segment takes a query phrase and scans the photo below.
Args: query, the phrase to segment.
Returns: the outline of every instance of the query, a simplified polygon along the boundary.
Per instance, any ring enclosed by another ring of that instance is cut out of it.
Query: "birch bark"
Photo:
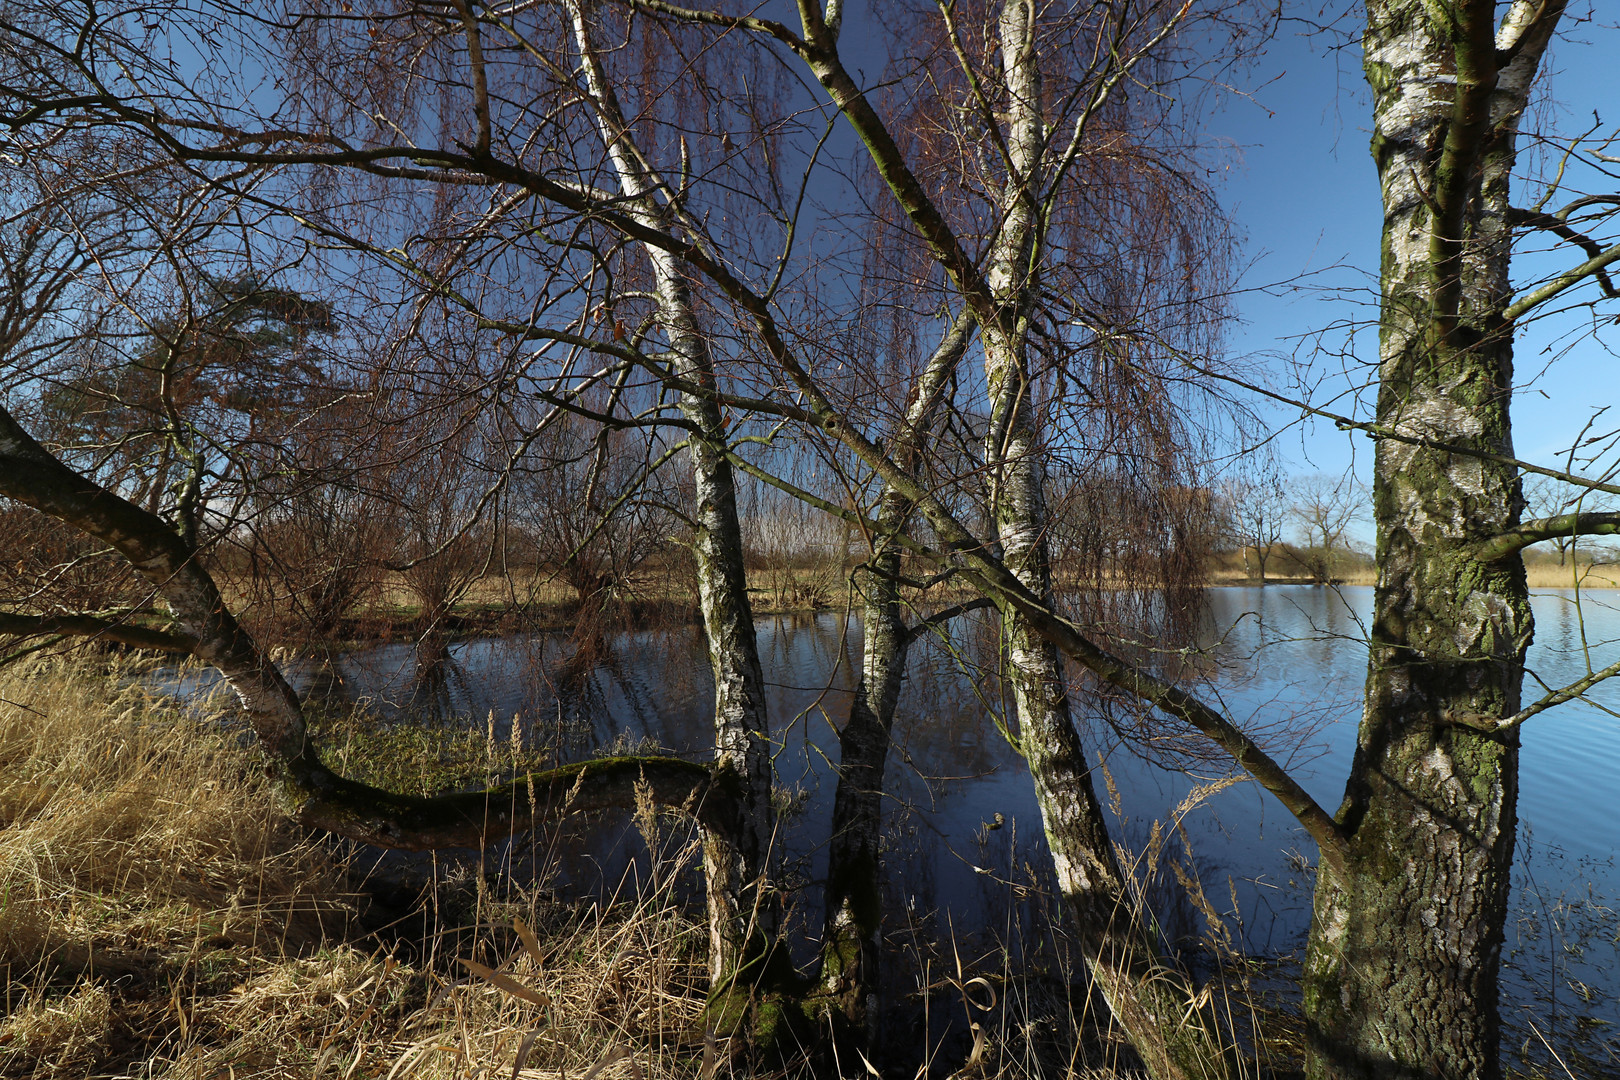
[[[764,684],[747,587],[734,472],[727,458],[728,443],[720,407],[711,395],[716,386],[714,359],[699,322],[679,259],[664,247],[644,243],[658,301],[658,322],[667,340],[675,377],[699,390],[681,395],[680,409],[695,428],[688,441],[696,495],[694,544],[701,606],[715,688],[716,762],[740,778],[743,824],[735,840],[717,833],[706,834],[704,846],[711,933],[711,992],[718,991],[761,957],[757,951],[775,940],[777,903],[768,893],[769,863],[774,824],[771,802],[771,763]],[[624,194],[624,211],[640,225],[666,233],[673,223],[669,208],[659,200],[659,192],[668,190],[639,149],[593,41],[589,0],[566,0],[584,85],[592,100],[602,142]]]
[[[1005,673],[1017,708],[1019,737],[1034,783],[1060,887],[1080,933],[1089,970],[1114,1015],[1156,1079],[1226,1076],[1233,1065],[1212,1017],[1192,1009],[1185,979],[1163,965],[1115,856],[1103,810],[1094,793],[1088,761],[1074,724],[1058,649],[1010,604],[1002,612],[1006,654]],[[1008,178],[1001,204],[1002,219],[985,276],[1002,318],[984,327],[983,343],[991,416],[985,447],[992,513],[1004,565],[1048,606],[1054,599],[1048,546],[1044,472],[1027,356],[1030,317],[1039,295],[1039,216],[1036,197],[1045,137],[1033,6],[1014,0],[1001,8],[1000,28],[1007,115]]]
[[[1487,733],[1448,720],[1460,715],[1511,716],[1519,707],[1523,660],[1533,631],[1523,568],[1517,554],[1482,560],[1473,546],[1516,527],[1522,505],[1519,477],[1511,465],[1387,439],[1378,442],[1374,484],[1379,569],[1366,696],[1352,771],[1337,818],[1350,843],[1342,867],[1320,866],[1305,978],[1309,1076],[1321,1078],[1492,1078],[1500,1075],[1497,987],[1515,832],[1518,748],[1517,732]],[[1500,316],[1510,297],[1508,199],[1518,121],[1561,3],[1513,3],[1499,28],[1495,3],[1470,0],[1445,6],[1413,0],[1368,3],[1364,66],[1375,97],[1374,155],[1384,204],[1378,424],[1401,434],[1511,457],[1512,332]]]
[[[846,724],[839,734],[840,752],[829,854],[820,978],[822,991],[833,998],[851,1034],[875,1044],[877,1014],[872,997],[876,994],[882,912],[880,862],[883,785],[892,730],[912,634],[901,611],[901,550],[894,537],[907,527],[914,505],[902,494],[886,484],[880,499],[877,533],[869,570],[862,574],[863,608],[862,666]],[[963,313],[949,329],[916,383],[914,396],[890,441],[896,466],[909,472],[917,468],[948,381],[954,374],[973,332],[973,319]]]

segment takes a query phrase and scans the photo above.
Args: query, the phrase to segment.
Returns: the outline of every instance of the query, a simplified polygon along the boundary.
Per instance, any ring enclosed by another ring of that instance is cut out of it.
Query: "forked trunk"
[[[859,1048],[875,1045],[879,1020],[876,1002],[881,924],[881,840],[884,780],[893,724],[914,631],[907,628],[901,607],[901,535],[909,526],[914,507],[910,499],[886,485],[877,511],[878,532],[868,570],[859,579],[864,599],[861,673],[845,727],[840,731],[840,755],[830,843],[820,973],[821,992],[832,999],[839,1015],[837,1041]],[[975,321],[965,311],[956,316],[926,365],[903,416],[890,438],[896,466],[909,473],[916,468],[934,433],[932,429],[946,387],[974,334]]]
[[[1350,843],[1345,871],[1320,867],[1305,979],[1309,1075],[1318,1078],[1492,1078],[1500,1075],[1497,985],[1514,843],[1518,747],[1517,731],[1490,735],[1459,722],[1468,716],[1507,717],[1519,709],[1522,663],[1533,632],[1524,573],[1517,554],[1493,562],[1474,557],[1471,547],[1516,525],[1522,503],[1518,478],[1511,465],[1386,439],[1378,443],[1374,484],[1379,566],[1366,697],[1352,772],[1338,817]],[[1417,0],[1369,3],[1364,63],[1376,98],[1374,145],[1385,209],[1378,423],[1406,436],[1510,457],[1511,331],[1500,319],[1509,295],[1508,182],[1517,124],[1534,71],[1561,4],[1514,4],[1498,43],[1494,3],[1470,0],[1442,7]],[[1517,36],[1508,66],[1496,67]]]

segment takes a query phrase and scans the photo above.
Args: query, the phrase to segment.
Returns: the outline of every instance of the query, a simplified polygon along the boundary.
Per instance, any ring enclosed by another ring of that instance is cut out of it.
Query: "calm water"
[[[971,656],[988,654],[965,629],[950,651],[934,643],[914,648],[889,767],[887,889],[897,931],[995,934],[1027,915],[1043,888],[1044,843],[1028,774],[994,723],[1003,706],[993,673],[973,666]],[[572,760],[624,742],[703,757],[712,740],[707,664],[700,634],[687,629],[618,635],[595,665],[570,664],[570,645],[553,635],[455,643],[443,668],[424,681],[411,645],[384,646],[351,654],[326,671],[294,670],[301,690],[361,699],[383,717],[460,716],[482,728],[493,711],[503,740],[516,722],[524,739]],[[1570,1010],[1617,1022],[1620,887],[1614,798],[1620,763],[1620,686],[1613,682],[1526,724],[1515,906],[1504,992],[1509,1017],[1571,1026]],[[1201,644],[1182,664],[1225,709],[1288,761],[1322,805],[1336,808],[1351,758],[1365,666],[1364,628],[1372,590],[1274,586],[1212,590]],[[1194,866],[1239,949],[1256,954],[1285,955],[1303,946],[1314,847],[1281,808],[1248,783],[1224,788],[1189,809],[1182,804],[1195,787],[1227,776],[1222,761],[1187,758],[1173,741],[1145,755],[1116,733],[1138,720],[1117,708],[1110,721],[1093,702],[1085,722],[1092,753],[1109,777],[1098,789],[1116,791],[1121,838],[1140,852],[1160,825],[1179,820],[1166,854]],[[838,726],[847,713],[860,629],[835,615],[761,620],[758,633],[768,681],[779,784],[798,795],[798,808],[782,829],[790,876],[813,883],[824,869]],[[1620,595],[1541,593],[1533,601],[1538,628],[1529,666],[1551,688],[1568,683],[1620,655]],[[1191,943],[1206,927],[1161,861],[1146,889],[1168,939]],[[817,889],[802,890],[800,927],[817,926]],[[207,676],[166,683],[181,694],[207,689]],[[1164,721],[1148,719],[1146,731],[1165,734]]]

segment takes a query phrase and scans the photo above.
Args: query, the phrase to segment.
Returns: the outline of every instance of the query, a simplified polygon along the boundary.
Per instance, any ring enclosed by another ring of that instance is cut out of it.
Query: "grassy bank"
[[[281,815],[256,753],[237,736],[224,699],[216,712],[183,710],[139,691],[130,668],[102,662],[13,664],[0,673],[0,957],[6,978],[5,1016],[0,1021],[0,1076],[33,1080],[275,1080],[510,1076],[520,1080],[709,1080],[713,1077],[806,1077],[826,1074],[805,1062],[752,1067],[702,1026],[708,928],[674,896],[673,884],[695,869],[699,851],[647,810],[637,824],[668,857],[647,882],[583,904],[554,899],[543,870],[516,886],[501,866],[433,859],[425,871],[378,870],[375,857],[299,830]],[[1128,1054],[1088,994],[1053,912],[1024,904],[1042,888],[1033,880],[1009,883],[1009,934],[1045,958],[1037,968],[1011,965],[1009,947],[995,938],[942,944],[924,934],[899,948],[913,1022],[894,1026],[887,1051],[909,1063],[884,1075],[944,1075],[967,1061],[975,1078],[1117,1078],[1131,1074]],[[433,753],[355,717],[334,730],[351,771],[405,788],[428,790],[506,771],[518,752],[487,737],[450,737]],[[1249,1032],[1248,1075],[1289,1076],[1298,1058],[1299,1029],[1293,997],[1274,963],[1231,955],[1225,1007],[1234,1026]],[[540,838],[540,862],[569,849],[567,836]],[[954,1043],[928,1017],[958,1016]]]
[[[182,710],[139,691],[130,669],[103,658],[96,665],[14,664],[0,672],[0,960],[6,975],[6,1015],[0,1022],[0,1076],[37,1080],[85,1077],[154,1080],[290,1080],[321,1077],[447,1080],[496,1075],[525,1080],[824,1076],[827,1062],[746,1063],[731,1041],[703,1028],[708,927],[673,891],[701,859],[696,844],[646,810],[636,823],[668,857],[647,880],[591,902],[561,902],[548,891],[544,870],[514,885],[501,866],[432,860],[427,872],[376,871],[376,857],[300,831],[282,816],[255,752],[237,736],[224,698],[215,713]],[[903,951],[897,990],[906,1016],[882,1051],[908,1063],[892,1075],[943,1075],[968,1060],[976,1078],[1119,1078],[1130,1055],[1086,993],[1072,961],[1036,973],[1010,967],[1008,949],[993,940],[943,946],[923,930]],[[492,739],[451,737],[437,753],[401,749],[396,734],[354,718],[333,730],[354,773],[424,790],[510,769],[513,750]],[[561,835],[539,840],[541,863],[570,847]],[[954,1036],[939,1026],[946,1013],[956,1016]]]
[[[6,974],[6,1013],[0,1024],[0,1076],[139,1078],[465,1077],[489,1067],[532,1080],[568,1075],[686,1077],[701,1073],[705,1046],[695,1021],[704,1000],[706,930],[663,894],[580,907],[517,891],[496,899],[485,878],[472,869],[435,875],[431,886],[399,908],[377,901],[357,874],[354,854],[286,823],[254,754],[207,716],[184,712],[133,689],[117,667],[90,672],[43,665],[0,672],[0,964]],[[480,977],[469,960],[516,983]],[[718,1063],[725,1047],[711,1043],[709,1054]],[[532,930],[526,945],[513,920]]]
[[[0,672],[0,957],[6,978],[6,1011],[0,1023],[0,1077],[48,1080],[302,1080],[315,1077],[449,1080],[497,1074],[523,1080],[819,1076],[809,1062],[746,1065],[732,1041],[703,1029],[708,927],[673,891],[701,857],[697,847],[647,811],[637,824],[668,857],[648,882],[587,903],[555,900],[543,871],[518,887],[498,867],[433,859],[426,872],[376,871],[375,857],[303,832],[282,817],[256,754],[236,735],[223,697],[216,713],[186,711],[139,691],[131,669],[102,658],[96,665],[14,664]],[[1097,1018],[1069,978],[1008,981],[993,949],[980,977],[955,957],[956,980],[940,977],[943,953],[917,965],[928,993],[905,995],[922,1022],[899,1033],[912,1059],[941,1068],[970,1056],[979,1077],[1116,1077],[1112,1067],[1083,1067],[1072,1033],[1085,1029],[1090,1060],[1117,1061],[1128,1052],[1097,1029]],[[341,735],[351,771],[423,790],[510,768],[512,749],[486,738],[450,738],[439,754],[404,752],[393,734],[352,718]],[[974,1044],[947,1040],[927,1022],[929,1007],[974,1019]],[[564,836],[539,840],[540,859],[569,848]],[[1002,1001],[992,1019],[977,1003],[987,995]]]
[[[662,574],[586,598],[564,583],[538,570],[515,569],[471,578],[437,619],[437,631],[459,637],[526,632],[571,631],[587,620],[604,626],[693,625],[700,621],[695,584]],[[401,574],[381,573],[366,594],[332,622],[313,625],[298,597],[220,565],[213,570],[228,603],[264,643],[306,646],[318,638],[336,644],[416,639],[426,631],[420,599]],[[848,572],[833,563],[822,566],[753,569],[749,597],[756,616],[806,613],[841,607],[848,601]]]

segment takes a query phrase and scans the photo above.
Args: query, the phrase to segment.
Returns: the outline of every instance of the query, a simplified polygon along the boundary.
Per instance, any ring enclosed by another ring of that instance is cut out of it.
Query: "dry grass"
[[[1220,587],[1229,586],[1254,586],[1259,584],[1258,578],[1251,576],[1240,567],[1215,566],[1209,570],[1209,584]],[[1362,586],[1375,585],[1377,580],[1376,568],[1345,568],[1334,573],[1335,585]],[[1268,568],[1267,585],[1306,585],[1317,584],[1310,576],[1272,573]]]
[[[709,1080],[713,1077],[815,1075],[806,1065],[759,1073],[703,1027],[707,929],[675,895],[675,883],[696,870],[697,845],[655,836],[663,824],[650,810],[637,816],[652,848],[668,853],[647,886],[588,904],[557,903],[537,884],[525,892],[468,865],[437,876],[430,905],[441,920],[422,938],[381,946],[358,926],[363,905],[335,851],[284,823],[255,758],[215,717],[185,712],[140,693],[128,671],[40,665],[0,670],[0,961],[8,967],[7,1014],[0,1022],[0,1074],[11,1077],[168,1080],[445,1079],[500,1075],[525,1080]],[[953,990],[934,1002],[973,1023],[973,1049],[917,1046],[917,1055],[942,1073],[951,1057],[966,1053],[965,1075],[987,1078],[1119,1077],[1126,1055],[1065,965],[1034,977],[1009,964],[1007,946],[984,953],[983,967],[950,963]],[[1008,883],[1013,909],[1038,891]],[[932,985],[942,970],[921,964],[922,987]],[[1014,918],[1004,929],[1015,937],[1031,933]],[[1000,1001],[987,1011],[984,990]]]
[[[12,1075],[88,1075],[88,1066],[161,1034],[150,1002],[180,987],[207,986],[315,949],[324,939],[341,937],[355,917],[355,897],[345,890],[343,868],[327,849],[298,833],[274,807],[273,793],[253,759],[216,721],[155,702],[131,684],[131,674],[116,667],[94,674],[43,665],[10,667],[0,677],[0,962],[7,971],[7,1017],[0,1025],[0,1068]]]
[[[391,1071],[428,1080],[451,1080],[487,1067],[530,1080],[575,1076],[672,1078],[732,1073],[728,1044],[705,1034],[702,1018],[707,972],[707,931],[660,889],[641,897],[574,908],[538,903],[531,897],[499,904],[484,901],[478,943],[456,962],[453,979],[443,979],[425,1007],[403,1024],[391,1049]]]
[[[0,1076],[36,1078],[98,1077],[152,1080],[293,1080],[314,1077],[449,1080],[488,1074],[532,1080],[762,1076],[703,1026],[708,928],[675,895],[675,883],[696,870],[698,847],[649,835],[650,846],[669,854],[646,887],[587,904],[558,904],[541,889],[504,891],[476,865],[438,875],[430,905],[441,920],[425,938],[387,949],[359,934],[361,902],[334,851],[284,823],[254,755],[214,717],[187,712],[141,693],[131,671],[40,665],[0,671],[0,898],[0,959],[8,968],[7,1015],[0,1023]],[[992,962],[983,972],[958,971],[958,985],[996,983],[1003,1003],[992,1018],[966,997],[949,1005],[980,1026],[967,1071],[978,1078],[1115,1077],[1117,1049],[1083,1003],[1076,1014],[1071,978],[1033,980]],[[937,1069],[957,1051],[919,1046]],[[656,834],[663,824],[649,811],[639,816],[643,833]],[[1103,1060],[1077,1058],[1077,1032]],[[776,1076],[815,1075],[803,1065],[774,1067]]]
[[[11,668],[0,681],[0,839],[0,963],[15,970],[43,966],[66,971],[144,971],[210,950],[240,947],[296,953],[343,926],[353,913],[336,863],[273,810],[273,794],[254,761],[216,721],[154,702],[117,668],[94,676],[38,665]]]
[[[539,891],[494,901],[476,867],[440,876],[431,904],[451,923],[417,942],[409,965],[357,934],[361,904],[335,851],[286,823],[253,753],[213,717],[181,710],[140,692],[132,672],[115,666],[96,671],[39,664],[0,671],[0,961],[7,969],[7,1009],[0,1026],[0,1075],[32,1078],[131,1077],[183,1080],[331,1077],[460,1078],[491,1069],[520,1078],[729,1075],[726,1046],[706,1037],[699,1022],[706,979],[707,929],[674,900],[667,884],[638,895],[580,906],[545,900]],[[672,881],[680,867],[663,867],[660,880]]]
[[[1529,587],[1533,589],[1568,589],[1578,587],[1584,589],[1603,589],[1620,588],[1620,563],[1591,563],[1584,560],[1561,566],[1552,561],[1535,561],[1527,563],[1526,570]]]

